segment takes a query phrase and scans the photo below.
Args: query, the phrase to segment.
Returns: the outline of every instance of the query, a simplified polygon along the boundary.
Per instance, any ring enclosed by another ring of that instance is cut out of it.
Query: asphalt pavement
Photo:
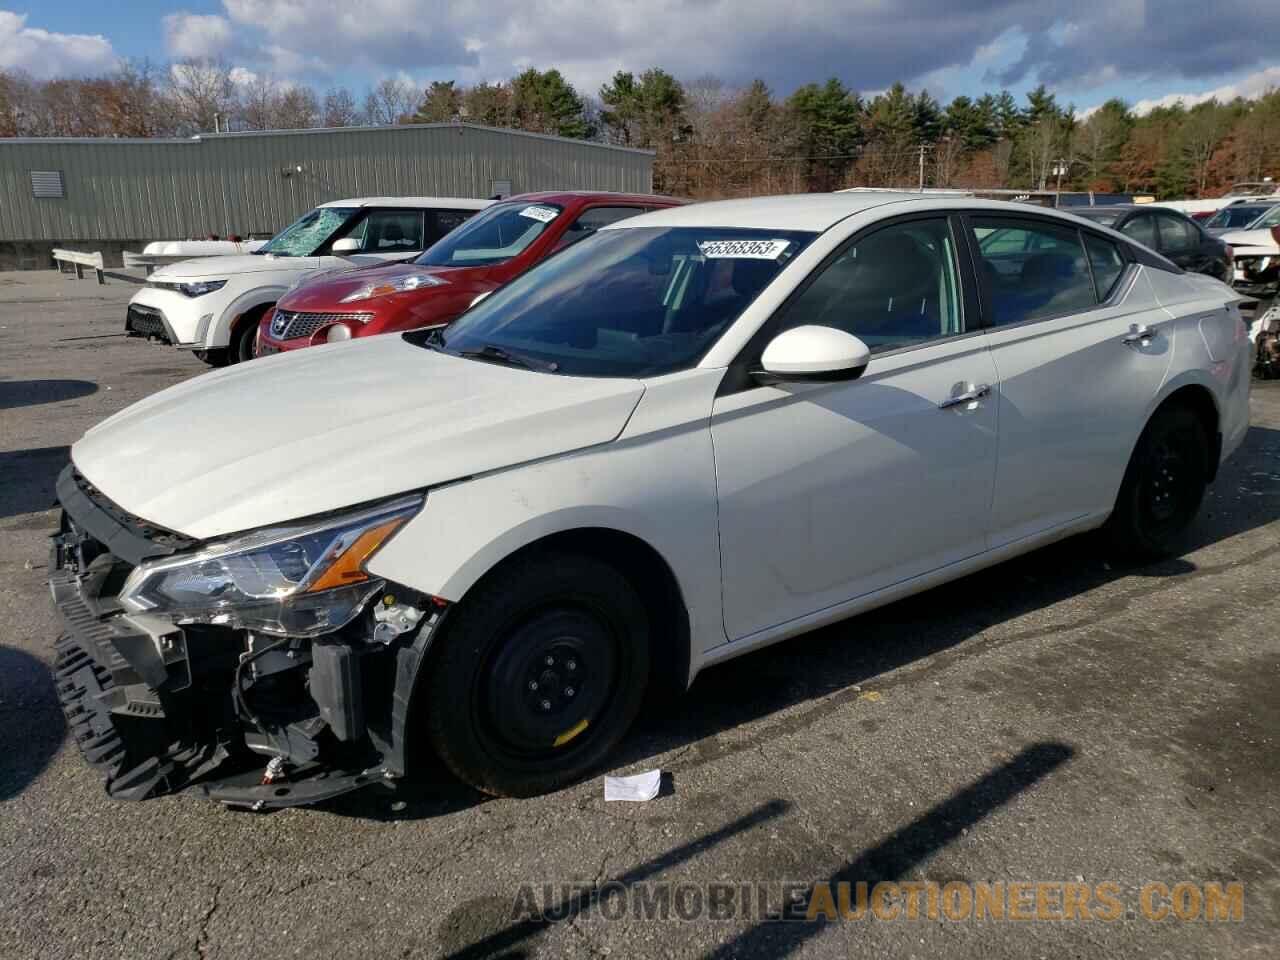
[[[57,624],[44,581],[54,479],[84,429],[139,398],[204,370],[193,356],[122,336],[124,305],[134,288],[114,280],[105,287],[48,273],[0,274],[0,957],[666,957],[1276,957],[1280,930],[1280,384],[1254,384],[1249,438],[1210,489],[1189,554],[1144,568],[1112,564],[1093,537],[1082,537],[705,672],[685,698],[644,715],[611,774],[663,769],[664,790],[647,804],[604,803],[601,776],[538,800],[487,800],[432,766],[396,793],[374,789],[310,809],[251,815],[182,795],[135,804],[111,801],[67,737],[48,671]],[[1115,919],[955,919],[936,910],[905,916],[911,889],[1025,884],[1111,887],[1121,907]],[[888,882],[883,914],[831,922],[776,922],[766,917],[789,887]],[[1241,919],[1150,919],[1142,890],[1243,885]],[[713,912],[714,891],[728,890],[732,906]],[[669,918],[643,916],[672,895]]]

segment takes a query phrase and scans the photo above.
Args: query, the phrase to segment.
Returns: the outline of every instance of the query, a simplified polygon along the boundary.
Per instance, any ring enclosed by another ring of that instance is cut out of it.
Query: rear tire
[[[1158,409],[1143,431],[1129,462],[1114,511],[1106,526],[1106,532],[1116,552],[1136,560],[1155,560],[1179,553],[1186,546],[1189,530],[1201,504],[1209,475],[1210,443],[1200,418],[1186,406],[1176,405]]]
[[[499,796],[526,797],[553,791],[581,779],[608,755],[632,725],[643,699],[649,670],[648,620],[644,605],[627,579],[612,566],[590,557],[564,553],[540,553],[513,562],[487,578],[451,612],[429,664],[429,679],[425,685],[427,733],[434,750],[455,775],[483,792]]]

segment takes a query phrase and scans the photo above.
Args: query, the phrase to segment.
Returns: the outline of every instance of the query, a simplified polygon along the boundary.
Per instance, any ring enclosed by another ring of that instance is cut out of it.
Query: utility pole
[[[925,144],[921,143],[919,147],[919,192],[923,193],[925,181]]]

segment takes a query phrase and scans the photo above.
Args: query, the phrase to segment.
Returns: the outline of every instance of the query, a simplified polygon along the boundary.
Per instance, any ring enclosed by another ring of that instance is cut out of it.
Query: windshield
[[[1073,210],[1075,214],[1105,226],[1113,226],[1120,217],[1120,212],[1114,211],[1090,210],[1085,211]]]
[[[502,263],[518,255],[538,238],[564,210],[558,204],[517,202],[496,205],[477,215],[433,245],[416,260],[417,264],[433,266],[482,266]]]
[[[333,207],[321,207],[313,210],[283,230],[255,252],[259,254],[272,254],[284,257],[302,257],[316,255],[325,242],[355,215],[359,213],[359,208]]]
[[[1267,205],[1254,205],[1240,204],[1223,208],[1204,224],[1209,228],[1243,228],[1251,224],[1271,207]]]
[[[795,231],[654,227],[604,230],[546,260],[465,313],[432,342],[447,352],[480,356],[501,353],[562,374],[609,377],[650,377],[693,366],[777,274],[810,242],[815,234]],[[428,342],[415,332],[412,342]]]

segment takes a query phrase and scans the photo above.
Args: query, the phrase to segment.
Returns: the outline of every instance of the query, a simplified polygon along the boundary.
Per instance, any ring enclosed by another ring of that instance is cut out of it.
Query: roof
[[[517,194],[502,198],[506,201],[523,202],[567,203],[577,200],[597,200],[601,199],[627,203],[644,204],[662,203],[674,206],[687,204],[689,201],[673,197],[654,194],[635,194],[605,191],[575,190],[577,191],[539,191]]]
[[[726,228],[746,228],[813,231],[824,231],[837,222],[866,209],[888,203],[933,201],[939,198],[888,192],[860,192],[856,193],[823,193],[761,197],[705,202],[658,211],[633,220],[622,221],[610,228],[635,225],[644,226],[714,226]]]
[[[479,210],[491,205],[492,200],[470,198],[430,197],[362,197],[336,200],[320,204],[321,207],[386,207],[431,208],[440,207]]]
[[[203,133],[188,137],[139,138],[133,137],[24,137],[0,138],[0,147],[9,144],[89,143],[94,144],[190,144],[213,140],[272,136],[300,136],[361,134],[371,131],[408,131],[428,129],[475,130],[497,133],[513,137],[545,140],[603,150],[616,151],[653,157],[655,150],[627,147],[588,140],[544,134],[504,127],[496,127],[472,123],[439,123],[376,125],[230,132],[226,133]]]
[[[850,217],[878,207],[893,206],[891,213],[962,210],[978,211],[1007,216],[1031,216],[1055,218],[1071,223],[1075,221],[1069,208],[1059,210],[1021,202],[976,199],[959,196],[884,191],[825,193],[749,198],[691,204],[657,211],[609,225],[606,230],[652,227],[707,227],[821,232]],[[1120,205],[1105,207],[1110,211]]]

